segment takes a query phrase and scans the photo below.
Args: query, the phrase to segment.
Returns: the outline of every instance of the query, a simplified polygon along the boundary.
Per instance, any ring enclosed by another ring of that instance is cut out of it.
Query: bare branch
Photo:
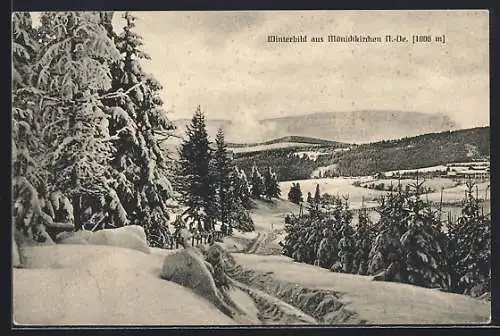
[[[51,123],[50,123],[43,128],[41,133],[42,135],[43,137],[45,133],[50,127],[51,127],[56,125],[62,122],[67,122],[67,119],[61,119],[56,121],[55,121]]]
[[[128,95],[131,91],[140,86],[144,85],[144,83],[142,82],[140,82],[127,89],[124,93],[122,89],[120,89],[115,92],[104,94],[103,96],[99,96],[98,99],[106,99],[117,98],[122,97]]]
[[[61,230],[70,231],[74,229],[74,224],[70,222],[69,223],[65,222],[53,222],[47,223],[46,221],[45,226],[52,229],[56,229]]]
[[[175,134],[163,132],[157,132],[155,133],[164,137],[162,138],[157,139],[160,141],[165,141],[170,137],[171,137],[179,139],[183,139],[183,137]]]

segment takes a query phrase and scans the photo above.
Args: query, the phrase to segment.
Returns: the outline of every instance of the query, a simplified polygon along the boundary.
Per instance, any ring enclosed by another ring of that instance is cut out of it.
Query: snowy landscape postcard
[[[13,321],[14,326],[203,326],[476,325],[489,323],[491,312],[489,15],[488,11],[267,11],[15,12],[12,17],[12,223]]]

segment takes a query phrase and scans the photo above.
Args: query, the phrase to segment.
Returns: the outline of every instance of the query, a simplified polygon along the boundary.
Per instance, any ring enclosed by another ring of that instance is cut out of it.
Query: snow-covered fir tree
[[[358,215],[358,222],[356,226],[354,237],[355,244],[354,263],[354,269],[358,274],[365,275],[368,273],[368,266],[370,250],[373,242],[374,234],[371,221],[368,216],[366,209],[362,208]]]
[[[465,195],[463,205],[462,212],[458,220],[448,227],[448,233],[450,240],[450,263],[454,277],[454,288],[456,292],[478,296],[487,292],[491,291],[491,268],[490,264],[491,254],[491,220],[489,214],[485,214],[481,211],[479,201],[474,194],[474,188],[475,184],[471,181],[467,181]]]
[[[111,77],[108,64],[118,60],[120,55],[113,42],[102,25],[99,13],[91,12],[51,12],[41,14],[41,26],[38,33],[42,45],[36,69],[37,75],[36,82],[38,90],[43,93],[41,116],[45,126],[41,141],[48,146],[47,153],[47,164],[50,174],[48,180],[49,192],[61,190],[71,198],[76,229],[83,227],[85,202],[92,201],[102,207],[107,207],[110,213],[122,224],[128,223],[125,212],[117,195],[116,187],[112,182],[117,173],[109,164],[117,150],[110,140],[108,126],[109,122],[101,98],[100,94],[111,89]]]
[[[233,169],[233,174],[231,175],[234,180],[235,187],[236,191],[235,191],[238,196],[240,200],[241,205],[246,209],[251,209],[251,186],[246,175],[244,170],[234,166]]]
[[[319,189],[319,184],[316,184],[315,194],[314,197],[313,201],[316,203],[319,203],[321,199],[320,188]]]
[[[13,14],[12,19],[13,27],[12,46],[12,133],[12,166],[13,186],[24,187],[20,189],[14,188],[13,199],[23,199],[21,189],[32,190],[31,196],[26,199],[25,210],[28,210],[28,203],[38,203],[38,192],[46,182],[46,172],[41,159],[44,155],[43,143],[39,139],[41,130],[39,105],[40,97],[34,89],[33,79],[34,75],[34,67],[39,46],[36,40],[36,32],[32,25],[31,14],[18,12]]]
[[[420,196],[420,191],[424,182],[419,183],[418,179],[416,184],[412,186],[415,192],[409,199],[408,205],[410,212],[410,216],[408,219],[408,229],[400,238],[402,253],[402,265],[406,277],[403,281],[413,284],[426,287],[437,287],[446,290],[450,288],[451,284],[451,280],[446,259],[446,235],[442,232],[441,223],[436,217],[428,202],[424,202]]]
[[[177,187],[182,197],[181,201],[188,207],[187,213],[197,224],[199,230],[209,231],[213,229],[213,221],[216,217],[215,186],[212,175],[210,171],[210,165],[212,154],[208,137],[205,118],[200,106],[198,106],[186,131],[186,137],[183,141],[179,152],[180,156]]]
[[[299,183],[292,183],[292,184],[288,193],[288,200],[294,203],[298,204],[303,201],[302,192]]]
[[[164,202],[173,196],[169,175],[169,164],[160,147],[160,137],[166,137],[173,126],[167,117],[159,93],[162,87],[153,77],[142,69],[140,62],[150,57],[141,50],[143,44],[141,36],[134,32],[136,18],[127,12],[123,16],[125,25],[119,34],[113,34],[111,23],[112,16],[101,12],[101,19],[121,55],[120,59],[110,64],[112,80],[109,98],[103,100],[108,115],[110,136],[113,140],[117,150],[111,163],[118,173],[114,178],[115,189],[119,198],[130,221],[143,226],[151,246],[162,246],[168,234],[168,229],[165,225],[169,218],[168,210]],[[118,91],[122,94],[112,94]]]
[[[217,204],[217,217],[223,224],[231,224],[230,222],[231,214],[235,212],[239,202],[239,198],[236,192],[236,179],[232,176],[235,172],[232,166],[232,163],[228,155],[227,146],[225,142],[223,129],[219,127],[215,140],[216,149],[214,153],[213,162],[214,171],[213,172]]]
[[[251,181],[251,192],[252,198],[256,199],[260,199],[263,194],[264,194],[265,190],[264,180],[261,174],[256,166],[252,166]]]
[[[336,203],[340,209],[339,213],[340,215],[338,219],[336,219],[336,228],[337,226],[336,234],[338,241],[338,251],[339,263],[341,266],[341,272],[348,273],[356,273],[354,259],[355,250],[356,248],[354,238],[355,233],[352,224],[353,215],[349,207],[348,199],[346,197],[343,202],[339,196]],[[317,188],[317,192],[319,192],[319,188]]]
[[[281,191],[280,188],[276,174],[272,171],[271,167],[268,167],[265,171],[263,175],[264,183],[264,193],[268,200],[270,200],[273,198],[277,198],[281,195]]]
[[[384,278],[388,279],[401,280],[403,276],[401,264],[402,252],[400,239],[403,233],[407,231],[407,224],[410,211],[407,202],[407,195],[399,182],[397,191],[388,195],[380,199],[380,204],[377,210],[380,214],[380,218],[377,224],[376,229],[378,233],[374,240],[370,253],[368,268],[368,273],[373,275],[384,271]]]

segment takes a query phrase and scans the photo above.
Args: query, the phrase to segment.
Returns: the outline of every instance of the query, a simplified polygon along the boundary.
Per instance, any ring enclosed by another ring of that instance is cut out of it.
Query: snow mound
[[[68,233],[66,237],[61,238],[58,242],[60,244],[75,244],[106,245],[123,247],[140,251],[146,253],[150,253],[149,248],[144,230],[141,226],[135,225],[130,225],[114,229],[106,229],[95,232],[87,231],[78,231],[74,233]]]
[[[161,277],[166,280],[172,281],[186,287],[190,288],[197,294],[207,299],[228,316],[233,317],[236,311],[226,303],[225,299],[220,291],[217,287],[213,278],[211,267],[205,260],[201,252],[195,248],[187,248],[177,253],[166,256],[161,273]]]

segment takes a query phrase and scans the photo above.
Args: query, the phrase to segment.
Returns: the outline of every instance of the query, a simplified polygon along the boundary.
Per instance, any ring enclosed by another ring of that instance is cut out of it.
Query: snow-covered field
[[[362,200],[364,199],[364,205],[368,207],[377,205],[376,199],[388,193],[387,191],[382,191],[353,186],[352,184],[356,181],[363,183],[390,183],[391,180],[375,180],[370,177],[354,177],[352,178],[342,177],[336,178],[328,178],[301,180],[280,182],[280,186],[282,191],[282,199],[286,199],[292,183],[299,183],[305,201],[308,192],[314,195],[317,183],[319,186],[321,194],[327,193],[331,195],[349,196],[349,201],[351,208],[355,209],[361,207]],[[454,186],[455,183],[451,180],[440,178],[429,180],[425,183],[436,191],[423,196],[431,202],[439,202],[441,197],[441,186],[446,187],[443,191],[443,202],[448,203],[459,202],[463,199],[465,190],[465,185]],[[489,182],[481,182],[477,184],[477,191],[479,198],[484,199],[490,200],[489,187]],[[394,179],[392,183],[398,183]]]
[[[446,172],[448,166],[444,165],[436,165],[438,166],[424,167],[415,169],[397,170],[384,172],[387,176],[391,176],[396,173],[404,174],[405,173],[416,173],[417,171],[421,173],[438,172]]]
[[[373,179],[370,177],[363,177],[355,178],[339,177],[337,178],[329,178],[313,179],[292,181],[280,182],[280,186],[282,193],[282,198],[286,199],[292,183],[299,183],[300,185],[304,200],[307,198],[307,193],[310,192],[314,196],[316,184],[319,184],[320,192],[322,194],[327,193],[331,195],[347,196],[348,194],[351,208],[360,208],[364,197],[365,206],[369,206],[376,205],[375,200],[386,193],[382,191],[374,190],[353,186],[352,183],[356,181],[367,182]]]
[[[224,325],[242,324],[241,320],[231,318],[221,312],[210,302],[187,288],[160,278],[159,273],[165,257],[178,251],[152,248],[150,254],[118,247],[81,245],[51,245],[25,248],[23,254],[26,268],[13,269],[13,315],[15,323],[25,325]],[[283,256],[261,255],[234,253],[236,262],[245,268],[269,274],[277,281],[287,284],[291,283],[312,290],[326,289],[339,293],[343,305],[358,315],[361,320],[376,324],[412,324],[445,323],[450,324],[485,323],[489,320],[490,308],[489,302],[477,300],[461,295],[451,294],[404,284],[372,281],[370,277],[335,273],[310,265],[295,263]],[[299,213],[300,206],[283,199],[271,202],[257,201],[252,216],[257,231],[246,233],[235,230],[234,235],[224,240],[224,244],[231,253],[245,251],[262,254],[278,254],[280,249],[278,243],[283,237],[284,217],[289,213]],[[305,198],[309,190],[313,195],[318,182],[322,193],[348,195],[352,208],[359,207],[364,196],[366,206],[371,206],[369,200],[386,193],[353,186],[352,182],[371,180],[365,178],[328,178],[298,181]],[[254,320],[262,307],[252,301],[249,294],[236,288],[231,294],[232,299],[247,310]],[[465,188],[461,185],[445,189],[443,195],[444,200],[458,201],[463,197]],[[284,199],[292,182],[281,182]],[[425,196],[431,201],[439,201],[440,193],[436,192]],[[488,191],[488,183],[479,183],[478,194]],[[285,303],[277,299],[282,310]]]
[[[443,188],[448,189],[456,186],[458,184],[454,180],[447,178],[434,178],[430,179],[424,179],[423,186],[433,189],[435,191],[439,191]],[[377,184],[382,183],[386,186],[392,185],[397,186],[399,182],[404,187],[407,185],[416,183],[416,179],[403,179],[399,180],[394,178],[387,178],[383,179],[379,179],[372,181],[364,183],[360,186],[366,186],[372,183]],[[422,182],[422,179],[419,180]]]
[[[167,256],[178,251],[152,248],[150,254],[118,247],[82,245],[51,245],[25,248],[23,254],[26,268],[13,270],[13,315],[15,323],[25,325],[186,325],[223,325],[246,324],[247,319],[231,318],[219,311],[216,306],[187,288],[159,277],[163,262]],[[256,287],[283,288],[294,284],[311,292],[325,290],[335,292],[342,304],[348,311],[355,312],[356,318],[370,324],[413,324],[444,323],[449,324],[486,323],[489,318],[490,310],[489,302],[404,284],[372,281],[370,277],[336,273],[310,265],[296,263],[283,256],[244,254],[238,252],[244,251],[263,254],[275,253],[279,248],[277,242],[283,238],[280,232],[284,224],[284,216],[289,212],[297,213],[300,207],[284,199],[272,202],[258,201],[252,213],[257,231],[248,233],[236,231],[233,237],[226,238],[223,244],[233,255],[237,263],[247,269],[257,271],[270,276],[281,285],[277,287],[263,283]],[[294,314],[300,313],[296,306],[292,307],[282,298],[264,293],[255,288],[247,292],[238,287],[230,291],[230,298],[247,312],[247,316],[253,324],[258,316],[270,315],[274,318],[265,323],[301,323],[293,320]],[[336,187],[349,185],[348,178]],[[275,310],[289,312],[281,317]]]

